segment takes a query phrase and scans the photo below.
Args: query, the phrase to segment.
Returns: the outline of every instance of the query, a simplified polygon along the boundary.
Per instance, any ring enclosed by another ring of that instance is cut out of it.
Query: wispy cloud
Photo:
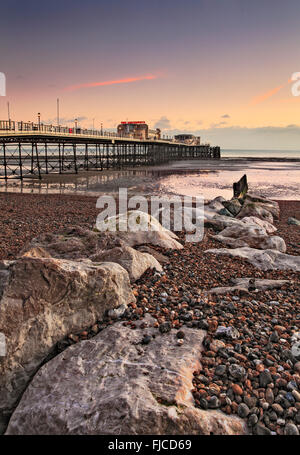
[[[251,100],[250,105],[255,105],[259,104],[275,95],[276,94],[282,89],[292,82],[292,81],[290,78],[287,82],[287,83],[282,84],[266,92],[255,97]]]
[[[124,84],[136,82],[146,80],[151,80],[156,79],[160,76],[154,74],[150,74],[148,75],[125,78],[116,80],[104,81],[88,83],[85,83],[74,85],[69,86],[64,89],[67,91],[74,91],[83,88],[89,88],[102,86],[106,86],[118,84]]]

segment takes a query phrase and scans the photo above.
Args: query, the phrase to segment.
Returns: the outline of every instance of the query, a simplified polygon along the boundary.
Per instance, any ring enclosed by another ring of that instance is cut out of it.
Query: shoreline
[[[240,179],[244,173],[248,175],[249,191],[278,200],[298,200],[300,193],[300,160],[286,159],[242,158],[224,158],[220,160],[205,160],[175,161],[159,166],[143,166],[135,168],[130,167],[119,169],[81,171],[77,174],[55,174],[43,175],[42,179],[26,177],[22,182],[18,180],[0,181],[0,193],[70,194],[97,196],[107,193],[116,193],[120,187],[125,188],[133,192],[143,194],[179,194],[192,196],[201,195],[206,199],[212,199],[217,196],[231,197],[232,182]],[[266,181],[266,172],[269,177]]]

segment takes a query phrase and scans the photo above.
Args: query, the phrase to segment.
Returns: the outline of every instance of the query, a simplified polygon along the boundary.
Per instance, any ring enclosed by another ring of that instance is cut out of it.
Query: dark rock
[[[299,431],[296,425],[292,423],[289,423],[285,425],[284,432],[285,435],[299,435]]]
[[[239,381],[245,377],[246,373],[246,372],[245,368],[236,364],[231,364],[228,369],[231,376]]]
[[[250,411],[248,407],[245,403],[240,403],[242,404],[239,404],[237,412],[239,416],[239,417],[244,418],[246,418],[249,414]]]
[[[260,423],[259,423],[255,426],[254,430],[254,434],[259,435],[271,435],[271,430],[266,427]]]
[[[170,332],[171,328],[171,326],[170,322],[166,322],[161,324],[160,323],[159,330],[163,335],[163,333],[167,333]]]
[[[268,384],[273,382],[273,380],[271,374],[268,370],[265,370],[261,372],[259,376],[259,382],[260,386],[265,388]]]
[[[233,190],[234,198],[243,198],[246,194],[248,190],[247,178],[246,174],[237,182],[233,183]]]

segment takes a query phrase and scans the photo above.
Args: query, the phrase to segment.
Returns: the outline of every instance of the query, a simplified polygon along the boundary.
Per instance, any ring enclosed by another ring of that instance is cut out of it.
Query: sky
[[[31,0],[11,0],[1,5],[0,26],[0,71],[6,74],[6,97],[0,96],[0,119],[7,119],[7,102],[9,102],[12,120],[36,121],[39,111],[43,122],[56,124],[56,101],[59,97],[61,124],[73,125],[76,117],[82,127],[91,127],[94,122],[95,128],[114,129],[120,121],[144,120],[152,127],[160,127],[163,134],[170,136],[182,132],[200,135],[203,141],[226,148],[261,149],[285,149],[300,150],[300,96],[293,96],[292,88],[296,81],[291,82],[292,74],[300,72],[300,4],[299,0],[168,0],[137,1],[133,0],[66,0],[46,2]]]

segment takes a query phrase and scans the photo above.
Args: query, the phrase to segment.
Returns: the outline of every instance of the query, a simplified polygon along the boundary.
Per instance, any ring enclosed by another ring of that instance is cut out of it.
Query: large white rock
[[[197,329],[185,328],[185,337],[183,345],[177,346],[176,330],[163,335],[153,328],[131,330],[120,323],[116,323],[103,331],[94,338],[72,346],[43,366],[35,376],[23,396],[9,423],[7,434],[46,434],[93,435],[97,434],[124,435],[160,434],[164,435],[195,434],[245,434],[247,430],[244,422],[237,417],[227,416],[218,411],[204,411],[195,407],[191,391],[192,387],[193,372],[200,367],[201,349],[204,332]],[[145,333],[156,336],[146,345],[142,345],[141,341]],[[154,319],[149,317],[142,320],[152,326]]]
[[[274,249],[282,252],[286,252],[286,246],[285,242],[281,237],[277,236],[268,236],[265,229],[257,224],[249,224],[244,223],[232,225],[226,228],[217,235],[211,236],[216,240],[232,248],[248,247],[260,249]]]
[[[105,221],[97,222],[96,227],[99,231],[103,232],[107,231],[115,235],[125,241],[128,245],[133,246],[144,244],[148,244],[157,245],[167,249],[181,249],[184,247],[175,239],[179,239],[173,232],[163,227],[156,218],[144,212],[136,210],[132,210],[109,218]]]
[[[0,361],[0,433],[4,430],[11,413],[32,377],[46,357],[53,351],[57,342],[63,340],[68,334],[84,330],[102,318],[106,311],[136,301],[131,289],[128,272],[117,263],[109,263],[93,264],[89,259],[82,262],[49,258],[24,257],[7,265],[7,278],[3,290],[3,294],[0,304],[0,331],[6,336],[7,355]]]
[[[147,269],[152,268],[156,269],[158,271],[163,271],[162,267],[160,264],[151,254],[140,252],[126,245],[119,247],[112,248],[114,249],[100,251],[94,255],[89,258],[94,262],[115,262],[119,264],[126,269],[129,275],[131,282],[133,282],[140,278]]]
[[[206,250],[206,253],[210,253],[218,255],[225,255],[235,257],[240,257],[248,260],[252,264],[260,269],[265,270],[287,270],[300,271],[300,256],[294,256],[283,253],[279,251],[268,249],[262,250],[246,247],[230,249],[225,248],[217,249],[212,249]]]
[[[286,252],[286,246],[285,242],[282,238],[278,236],[274,236],[270,237],[266,235],[256,236],[255,235],[251,236],[242,236],[239,238],[235,238],[227,237],[220,235],[216,235],[211,237],[231,248],[236,248],[247,247],[265,250],[267,249],[271,249],[280,251],[284,253]]]
[[[266,230],[262,227],[256,224],[237,223],[227,227],[218,234],[221,236],[235,239],[247,237],[261,236],[265,236],[267,235]]]
[[[265,230],[267,234],[271,234],[277,231],[277,228],[273,225],[267,221],[261,219],[254,216],[248,216],[250,217],[245,217],[241,219],[242,222],[246,224],[255,224],[261,227]]]

